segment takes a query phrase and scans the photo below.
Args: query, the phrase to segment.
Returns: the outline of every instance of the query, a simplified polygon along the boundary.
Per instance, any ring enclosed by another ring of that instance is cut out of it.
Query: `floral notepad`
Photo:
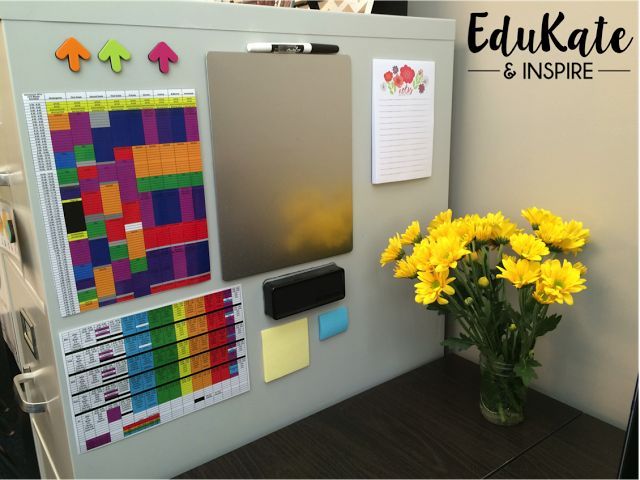
[[[435,66],[433,61],[420,61],[373,59],[373,83],[372,98],[373,102],[372,143],[372,183],[376,184],[401,181],[431,176],[433,149]]]

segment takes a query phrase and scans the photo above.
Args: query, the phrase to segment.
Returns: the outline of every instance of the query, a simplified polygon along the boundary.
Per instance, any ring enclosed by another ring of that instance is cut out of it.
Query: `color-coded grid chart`
[[[164,423],[245,392],[250,389],[241,287],[237,286],[125,317],[95,323],[59,334],[65,358],[65,368],[79,454],[120,440],[154,426]]]
[[[195,95],[194,89],[24,94],[23,98],[54,277],[62,316],[66,316],[154,293],[200,282],[210,279],[209,249]]]

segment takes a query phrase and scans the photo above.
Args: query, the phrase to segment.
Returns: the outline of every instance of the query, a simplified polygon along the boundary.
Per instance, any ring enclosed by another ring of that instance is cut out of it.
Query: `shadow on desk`
[[[176,478],[519,478],[615,478],[625,432],[533,390],[529,390],[524,423],[518,426],[502,427],[490,424],[481,416],[478,405],[479,387],[478,365],[455,355],[448,356],[418,368],[292,424],[183,474]]]

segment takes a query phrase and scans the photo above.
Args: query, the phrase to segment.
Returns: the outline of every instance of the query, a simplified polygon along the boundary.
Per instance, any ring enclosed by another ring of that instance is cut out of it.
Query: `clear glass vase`
[[[481,385],[480,390],[480,407],[483,417],[490,422],[498,425],[507,426],[519,424],[524,420],[524,410],[527,388],[519,377],[515,375],[513,364],[492,360],[480,354]]]

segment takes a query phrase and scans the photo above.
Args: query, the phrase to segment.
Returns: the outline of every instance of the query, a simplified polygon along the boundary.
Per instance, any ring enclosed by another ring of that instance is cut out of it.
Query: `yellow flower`
[[[413,221],[407,228],[405,232],[400,237],[402,245],[410,245],[415,244],[421,241],[422,237],[420,230],[420,226],[418,221]]]
[[[430,264],[434,267],[436,272],[442,272],[457,266],[457,261],[465,255],[471,253],[470,250],[465,249],[465,242],[459,237],[448,236],[439,238],[430,244],[431,252]]]
[[[418,271],[415,260],[412,255],[396,261],[396,266],[394,270],[394,278],[416,278]]]
[[[480,220],[482,221],[477,222],[475,226],[475,239],[480,242],[486,242],[492,239],[493,231],[492,225],[484,220]]]
[[[484,217],[480,217],[474,214],[465,216],[463,220],[467,224],[471,234],[472,238],[479,242],[485,242],[489,241],[492,237],[493,231],[492,224]]]
[[[540,224],[538,226],[534,233],[539,238],[549,246],[559,252],[560,250],[560,246],[564,238],[565,233],[564,224],[562,220],[556,221],[547,221]]]
[[[485,221],[493,225],[497,225],[505,220],[505,218],[502,213],[503,212],[499,211],[495,213],[489,213],[484,217]]]
[[[508,243],[508,239],[514,234],[522,232],[517,225],[504,216],[501,211],[494,213],[489,213],[484,217],[480,217],[476,214],[472,215],[467,215],[461,219],[470,231],[472,238],[481,243],[492,241],[504,244]]]
[[[418,273],[418,278],[420,282],[415,284],[415,302],[426,305],[436,302],[441,305],[448,304],[448,300],[442,297],[443,294],[452,295],[456,292],[449,284],[455,280],[455,277],[448,278],[448,270],[437,272],[428,270]]]
[[[499,228],[504,221],[507,220],[504,216],[501,211],[494,213],[488,213],[484,218],[485,223],[491,226],[492,232],[492,240],[496,235]]]
[[[552,251],[577,254],[587,242],[589,238],[589,230],[583,228],[583,224],[574,220],[568,222],[564,222],[560,219],[555,221],[549,221],[541,223],[535,232],[537,236],[549,246]]]
[[[461,219],[456,219],[452,224],[452,228],[461,239],[464,243],[466,245],[470,243],[473,240],[474,230],[473,226],[466,222]]]
[[[523,232],[510,219],[504,217],[500,211],[496,214],[487,214],[487,221],[492,225],[492,232],[491,239],[500,244],[505,244],[509,243],[509,239],[512,235]]]
[[[580,270],[581,276],[583,276],[587,273],[588,269],[585,265],[580,262],[576,262],[572,265],[579,270]]]
[[[500,272],[496,277],[505,279],[511,282],[518,289],[528,284],[535,283],[538,279],[540,275],[540,263],[524,259],[520,259],[516,261],[514,257],[504,256],[502,262],[504,268],[499,265],[497,267]]]
[[[533,294],[534,299],[539,303],[544,304],[550,304],[554,303],[554,298],[547,295],[544,290],[544,286],[542,282],[538,280],[535,290]]]
[[[434,227],[429,226],[429,236],[430,240],[437,240],[438,238],[456,235],[455,231],[452,227],[452,223],[444,223]]]
[[[521,256],[529,260],[540,261],[543,256],[549,254],[549,250],[543,241],[530,234],[526,234],[515,234],[510,237],[510,245],[515,252]]]
[[[521,211],[522,216],[529,222],[534,230],[541,224],[544,222],[552,221],[561,220],[561,219],[549,211],[544,209],[539,209],[536,207],[530,207],[532,208],[525,209]]]
[[[430,232],[435,229],[441,225],[451,223],[452,213],[452,209],[447,210],[442,212],[435,216],[428,226],[428,231]]]
[[[489,286],[490,283],[488,278],[484,276],[483,276],[479,278],[477,282],[478,284],[481,288],[485,288]]]
[[[469,243],[470,242],[475,239],[481,242],[489,240],[491,236],[491,227],[487,224],[486,219],[480,217],[476,214],[471,215],[466,215],[462,218],[457,219],[452,222],[455,226],[455,231]]]
[[[411,256],[412,260],[415,264],[418,270],[426,270],[432,267],[430,265],[430,261],[431,255],[430,240],[428,237],[423,239],[420,243],[414,246],[413,252]]]
[[[559,260],[546,260],[541,266],[541,273],[540,278],[536,284],[536,289],[533,296],[539,303],[548,304],[555,302],[562,304],[566,302],[569,305],[573,305],[572,293],[577,293],[587,288],[583,284],[587,281],[581,277],[581,271],[565,259],[561,265]]]
[[[517,325],[515,323],[511,323],[508,328],[509,328],[510,331],[515,331],[517,329]]]
[[[564,253],[573,253],[574,255],[580,252],[582,248],[588,241],[590,233],[589,229],[584,229],[582,222],[572,220],[564,224],[565,228],[565,238],[560,247]]]
[[[459,237],[465,245],[471,241],[473,235],[473,231],[471,227],[461,219],[457,219],[450,223],[443,223],[430,231],[430,236],[433,241],[443,237]]]
[[[404,256],[404,250],[403,250],[399,234],[394,235],[396,236],[390,238],[388,245],[382,253],[380,258],[380,262],[381,266],[387,265],[385,264],[398,260]]]

